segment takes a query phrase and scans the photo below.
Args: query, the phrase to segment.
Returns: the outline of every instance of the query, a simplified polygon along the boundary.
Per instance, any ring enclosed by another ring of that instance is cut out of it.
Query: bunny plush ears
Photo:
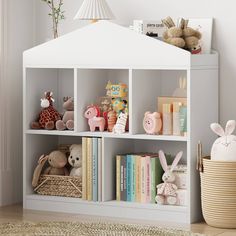
[[[226,125],[225,130],[225,132],[223,129],[221,125],[217,123],[212,123],[210,126],[213,132],[217,134],[219,136],[227,136],[232,134],[235,129],[236,123],[236,121],[234,120],[229,120]]]
[[[159,156],[160,162],[162,167],[165,172],[168,170],[168,167],[165,155],[163,151],[161,149],[159,152]],[[174,169],[177,165],[181,158],[183,154],[183,153],[181,150],[176,156],[171,166],[170,171],[173,171]]]

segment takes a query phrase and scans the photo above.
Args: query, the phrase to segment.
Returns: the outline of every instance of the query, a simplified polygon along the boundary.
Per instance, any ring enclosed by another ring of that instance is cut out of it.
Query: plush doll
[[[175,180],[175,175],[173,172],[174,169],[177,165],[183,154],[183,152],[182,151],[177,154],[170,168],[168,167],[165,155],[163,151],[159,151],[159,157],[161,165],[165,173],[163,174],[162,179],[165,182],[158,185],[157,186],[157,195],[155,199],[156,199],[157,204],[164,205],[162,204],[169,205],[175,205],[177,202],[177,192],[176,194],[177,186],[173,183]]]
[[[236,136],[232,134],[235,128],[236,124],[235,120],[229,120],[226,125],[225,130],[225,132],[223,129],[219,124],[215,123],[211,124],[211,128],[213,132],[220,136],[214,143],[211,149],[211,159],[215,161],[236,161]]]
[[[71,97],[64,97],[63,100],[64,101],[63,108],[66,110],[62,118],[62,120],[58,120],[56,123],[56,129],[59,130],[66,130],[64,129],[73,130],[74,128],[74,99]]]
[[[144,129],[147,134],[159,134],[160,131],[162,127],[162,122],[160,113],[156,112],[152,113],[150,112],[146,112],[143,121],[143,125]]]
[[[100,117],[100,110],[98,106],[92,105],[90,106],[88,106],[84,114],[84,117],[88,119],[88,123],[90,128],[90,131],[94,132],[98,126],[99,130],[99,131],[103,132],[105,128],[105,121],[104,117]]]
[[[42,109],[39,115],[38,121],[32,122],[31,124],[31,128],[34,129],[38,129],[42,128],[44,129],[51,130],[55,128],[55,123],[56,121],[61,119],[61,115],[59,113],[53,106],[54,99],[53,98],[53,93],[51,92],[46,92],[45,91],[44,96],[41,100],[41,105]]]
[[[179,27],[176,26],[171,17],[167,17],[167,18],[162,20],[162,22],[167,28],[167,29],[163,34],[163,39],[165,42],[178,47],[183,48],[185,47],[185,42],[183,38],[183,30]]]
[[[185,42],[185,49],[189,51],[193,54],[199,54],[201,51],[200,41],[201,37],[201,33],[197,30],[194,29],[190,27],[188,27],[188,20],[184,20],[183,17],[180,21],[180,26],[183,30],[183,38]]]
[[[68,161],[72,168],[70,171],[70,176],[75,176],[82,177],[82,145],[80,144],[74,144],[70,146],[70,154],[68,158]]]
[[[38,164],[34,171],[32,183],[32,186],[35,187],[38,185],[39,178],[42,172],[42,170],[46,162],[47,160],[49,164],[49,166],[43,173],[43,174],[52,175],[65,175],[65,176],[69,175],[69,173],[66,167],[65,167],[67,163],[67,159],[66,154],[60,151],[57,150],[52,152],[48,155],[42,155],[39,159]]]

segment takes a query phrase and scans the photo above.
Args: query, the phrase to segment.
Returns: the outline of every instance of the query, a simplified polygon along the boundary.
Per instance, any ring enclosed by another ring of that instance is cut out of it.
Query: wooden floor
[[[236,230],[231,230],[214,228],[209,226],[204,223],[199,223],[190,225],[179,225],[163,223],[158,222],[154,221],[150,222],[151,221],[130,220],[114,218],[110,218],[91,216],[78,215],[61,213],[57,213],[37,211],[27,210],[23,210],[21,205],[11,205],[13,206],[0,207],[0,223],[11,222],[19,222],[23,221],[26,222],[61,221],[98,221],[124,223],[129,223],[161,226],[162,227],[168,227],[185,229],[189,229],[193,231],[193,232],[205,234],[211,236],[216,236],[214,235],[223,236],[236,236]]]

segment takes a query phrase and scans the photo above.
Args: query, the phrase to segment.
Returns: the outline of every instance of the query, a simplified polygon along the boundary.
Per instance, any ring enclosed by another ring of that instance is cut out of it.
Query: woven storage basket
[[[39,194],[44,195],[58,196],[69,197],[81,198],[82,196],[82,181],[80,177],[65,176],[49,175],[41,175],[39,181],[39,185],[33,190]]]
[[[216,227],[225,228],[236,228],[236,162],[230,162],[214,161],[210,160],[210,157],[205,157],[202,162],[203,164],[203,170],[200,174],[201,178],[201,189],[202,209],[204,218],[208,225]]]

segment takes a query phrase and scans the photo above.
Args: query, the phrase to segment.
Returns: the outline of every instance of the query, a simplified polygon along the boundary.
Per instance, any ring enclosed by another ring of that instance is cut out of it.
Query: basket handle
[[[79,193],[82,194],[82,191],[70,180],[68,180],[69,183],[77,190],[78,190]]]
[[[35,192],[44,184],[48,181],[48,178],[46,178],[43,182],[38,185],[34,190]]]
[[[197,164],[196,169],[200,172],[202,173],[203,171],[203,164],[202,149],[202,143],[199,141],[197,145]]]

